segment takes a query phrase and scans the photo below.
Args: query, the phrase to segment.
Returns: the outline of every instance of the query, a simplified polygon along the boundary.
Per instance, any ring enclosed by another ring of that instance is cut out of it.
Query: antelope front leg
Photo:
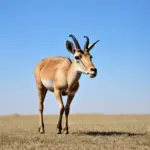
[[[62,118],[64,111],[64,107],[61,94],[59,90],[55,90],[54,94],[55,94],[57,100],[59,105],[60,115],[59,113],[59,118],[57,126],[58,132],[57,130],[57,134],[61,134],[62,126]]]
[[[68,95],[67,102],[65,108],[65,119],[66,117],[65,122],[65,126],[64,131],[65,129],[65,134],[68,134],[69,133],[68,128],[68,118],[70,110],[70,105],[74,97],[74,95]]]

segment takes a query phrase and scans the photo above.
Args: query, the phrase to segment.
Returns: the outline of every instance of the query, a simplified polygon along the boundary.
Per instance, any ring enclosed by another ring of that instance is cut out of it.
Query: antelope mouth
[[[91,78],[97,77],[95,76],[98,74],[94,73],[89,73],[88,71],[87,75]]]

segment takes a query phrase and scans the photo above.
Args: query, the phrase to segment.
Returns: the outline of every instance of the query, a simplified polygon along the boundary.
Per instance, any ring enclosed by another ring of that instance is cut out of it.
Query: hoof
[[[61,130],[63,129],[61,128],[57,128],[56,131],[57,134],[62,134]]]
[[[65,131],[64,134],[69,134],[69,132],[67,131]]]
[[[39,126],[38,130],[40,134],[44,134],[45,132],[44,128],[40,127]]]
[[[64,134],[69,134],[69,133],[68,129],[64,128],[64,130],[63,128]]]
[[[59,130],[58,129],[57,134],[61,134],[63,133]]]
[[[44,134],[45,132],[44,131],[40,131],[40,134]]]

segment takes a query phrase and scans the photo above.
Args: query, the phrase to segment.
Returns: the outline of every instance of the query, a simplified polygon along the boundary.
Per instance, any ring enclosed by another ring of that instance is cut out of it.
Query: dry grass
[[[94,150],[98,149],[105,150],[150,150],[150,115],[89,115],[71,115],[69,119],[70,125],[70,135],[63,135],[65,134],[59,135],[55,134],[56,129],[57,117],[59,116],[44,116],[45,122],[46,133],[42,135],[37,132],[38,124],[38,116],[22,116],[16,115],[18,116],[0,116],[0,150],[36,150],[34,149],[43,150],[52,150],[57,149],[55,150],[61,149],[66,150],[64,149],[82,150],[80,149],[89,150]]]

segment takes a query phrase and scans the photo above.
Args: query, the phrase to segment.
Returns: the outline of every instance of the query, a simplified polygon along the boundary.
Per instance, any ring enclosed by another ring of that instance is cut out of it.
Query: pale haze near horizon
[[[12,1],[0,1],[0,68],[1,72],[0,77],[0,114],[11,114],[15,113],[24,114],[38,114],[38,101],[37,92],[33,72],[36,65],[41,59],[50,56],[65,56],[71,59],[74,57],[66,50],[65,43],[66,40],[73,40],[67,36],[71,33],[75,35],[79,41],[82,48],[86,40],[82,37],[86,35],[90,37],[90,43],[100,40],[100,42],[90,51],[93,56],[93,62],[98,70],[97,78],[91,79],[83,74],[80,80],[80,88],[71,105],[71,113],[104,113],[108,114],[133,113],[150,113],[150,27],[150,2],[147,0],[142,1],[138,0],[137,1],[129,0],[125,1],[115,0],[114,1],[108,0],[104,1],[98,0],[88,1],[82,0],[84,1],[47,1],[18,1],[20,0]],[[44,114],[58,114],[59,110],[57,102],[53,93],[48,92],[45,102],[45,107]],[[66,98],[64,96],[64,103],[66,102]]]

